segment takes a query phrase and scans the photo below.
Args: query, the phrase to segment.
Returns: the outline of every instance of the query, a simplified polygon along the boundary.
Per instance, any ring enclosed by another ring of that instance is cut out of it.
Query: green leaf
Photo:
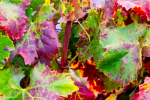
[[[142,50],[142,56],[146,57],[150,57],[150,52],[149,54],[150,48],[150,28],[148,29],[147,30],[145,37],[141,38],[141,47],[143,47]]]
[[[22,4],[20,3],[24,0],[0,0],[3,2],[7,2],[15,4]]]
[[[49,68],[39,64],[39,65],[35,67],[30,76],[31,77],[31,81],[29,87],[27,89],[30,94],[31,92],[34,97],[37,96],[41,96],[48,99],[49,100],[56,98],[56,97],[59,98],[59,96],[63,96],[65,97],[75,91],[79,89],[74,85],[74,83],[71,79],[71,77],[67,74],[61,74],[55,71],[50,71],[50,69]]]
[[[2,87],[0,89],[0,94],[1,92],[4,96],[4,99],[2,100],[4,100],[13,99],[11,98],[15,99],[21,94],[22,90],[22,88],[21,88],[19,83],[21,79],[22,79],[24,75],[22,71],[21,72],[21,68],[17,69],[10,65],[9,64],[9,68],[5,70],[1,70],[0,72],[1,74],[0,78],[1,78],[0,84]]]
[[[4,36],[3,34],[2,37],[0,33],[0,66],[1,68],[4,64],[6,59],[7,61],[8,59],[10,54],[10,50],[11,52],[14,48],[13,42],[10,40],[8,36]]]
[[[0,93],[1,91],[7,84],[9,80],[9,75],[10,73],[9,72],[11,71],[7,70],[0,70],[0,76],[1,80],[0,83],[1,88],[0,86]]]
[[[10,3],[16,5],[26,5],[30,4],[31,0],[0,0],[1,2]]]
[[[125,20],[128,18],[124,18],[121,14],[122,9],[117,9],[117,15],[118,19],[117,20],[117,24],[120,26],[125,26],[124,21]]]
[[[90,36],[90,42],[89,39],[88,40],[87,36],[84,32],[83,30],[80,34],[82,37],[81,37],[79,42],[77,44],[78,49],[77,52],[79,56],[79,60],[89,60],[93,55],[94,59],[95,64],[96,63],[103,58],[102,55],[102,54],[104,50],[102,47],[102,46],[99,41],[100,40],[99,29],[99,21],[98,23],[99,17],[100,17],[98,12],[96,12],[98,11],[94,9],[90,9],[88,17],[82,25],[84,26],[87,31],[87,32]]]
[[[67,97],[69,93],[70,94],[73,94],[71,93],[78,90],[78,87],[73,84],[74,82],[70,79],[72,78],[66,75],[68,74],[63,74],[65,73],[61,74],[60,77],[59,75],[56,81],[51,82],[49,86],[51,90],[55,91],[55,92],[61,96]]]
[[[32,11],[36,11],[40,5],[44,4],[45,0],[32,0],[31,3],[30,7],[34,10]]]
[[[74,83],[69,75],[70,74],[61,74],[55,71],[50,71],[49,67],[45,67],[44,65],[38,64],[32,71],[30,75],[29,74],[30,79],[30,83],[28,87],[24,88],[24,89],[20,87],[20,81],[24,76],[22,69],[20,67],[19,69],[12,66],[11,66],[6,70],[1,70],[0,73],[1,76],[0,77],[1,78],[0,85],[2,86],[0,89],[0,94],[1,92],[4,96],[4,100],[13,99],[17,100],[17,99],[21,100],[40,99],[53,100],[57,99],[57,100],[61,98],[60,96],[62,96],[66,97],[74,92],[78,90],[78,87],[74,85]]]
[[[55,60],[51,62],[52,69],[58,70],[59,69],[59,65],[58,64]]]
[[[74,9],[74,6],[73,8],[71,2],[64,1],[62,2],[61,3],[61,9],[59,9],[62,13],[62,17],[64,22],[71,20],[74,20],[74,18],[72,18]]]
[[[54,19],[57,20],[60,18],[60,12],[59,12],[54,8],[54,4],[49,4],[51,5],[42,5],[39,9],[39,11],[35,20],[35,22],[37,22],[41,23],[46,20],[48,20],[53,21]]]
[[[95,96],[95,94],[91,91],[88,89],[86,85],[81,83],[77,81],[73,83],[80,88],[78,89],[80,90],[73,92],[70,96],[69,94],[68,98],[65,98],[65,100],[67,99],[68,100],[94,100]]]
[[[114,80],[123,84],[123,85],[127,84],[131,81],[136,80],[137,72],[142,66],[141,65],[141,50],[139,40],[140,37],[145,35],[146,29],[146,24],[140,24],[134,23],[132,24],[121,28],[113,29],[102,29],[101,39],[101,43],[104,48],[105,46],[105,51],[103,54],[104,57],[101,61],[100,59],[98,66],[97,64],[97,68],[98,68],[102,71],[109,77],[113,80]]]
[[[143,47],[146,46],[150,46],[150,27],[148,30],[147,28],[146,34],[143,40],[144,41],[141,41]]]
[[[25,69],[27,65],[25,65],[24,60],[21,55],[17,55],[12,59],[11,64],[18,68],[21,67],[24,69],[24,67]]]
[[[29,19],[30,18],[29,24],[31,24],[32,20],[32,16],[33,10],[29,5],[27,10],[26,8],[26,15]]]

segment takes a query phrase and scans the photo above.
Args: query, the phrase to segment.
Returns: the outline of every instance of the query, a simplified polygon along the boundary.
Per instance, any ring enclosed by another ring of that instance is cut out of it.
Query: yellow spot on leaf
[[[45,0],[45,5],[49,5],[51,1],[52,0]]]
[[[3,65],[1,68],[0,66],[0,69],[3,69]]]
[[[94,85],[97,86],[95,79],[96,79],[95,77],[94,81]]]

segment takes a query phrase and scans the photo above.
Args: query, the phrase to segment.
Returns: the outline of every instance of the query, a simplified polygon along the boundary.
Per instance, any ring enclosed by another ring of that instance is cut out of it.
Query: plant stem
[[[136,90],[142,82],[142,80],[140,80],[138,84],[129,96],[130,100],[132,100],[133,96],[134,95]]]
[[[142,67],[141,71],[140,72],[140,77],[144,77],[143,76],[145,70],[146,69]]]
[[[78,56],[78,54],[76,54],[74,58],[70,61],[66,68],[70,68],[68,67],[74,62],[72,61],[76,61],[75,60]]]
[[[90,42],[90,37],[86,30],[84,28],[77,19],[76,20],[81,27],[84,31],[88,37],[88,38]]]
[[[61,68],[63,68],[67,66],[67,56],[69,44],[70,35],[71,31],[71,21],[68,21],[66,24],[65,32],[63,44],[62,56],[61,59]]]

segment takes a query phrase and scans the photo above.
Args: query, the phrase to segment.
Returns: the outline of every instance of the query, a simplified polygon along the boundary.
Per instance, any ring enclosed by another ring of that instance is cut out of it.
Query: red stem
[[[68,21],[66,24],[65,32],[63,46],[62,54],[61,61],[61,68],[65,68],[67,65],[67,56],[69,44],[70,35],[71,31],[71,21]]]

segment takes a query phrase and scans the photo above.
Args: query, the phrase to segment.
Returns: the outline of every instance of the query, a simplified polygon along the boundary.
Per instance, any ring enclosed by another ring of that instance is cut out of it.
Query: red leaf
[[[58,39],[58,35],[55,27],[54,22],[44,21],[43,23],[39,24],[38,23],[38,27],[40,27],[40,29],[34,30],[34,27],[31,27],[31,31],[24,36],[22,40],[21,38],[16,46],[16,50],[14,54],[13,55],[13,56],[17,54],[19,54],[24,58],[25,64],[32,64],[30,63],[34,62],[35,58],[37,58],[39,56],[43,58],[43,59],[48,61],[49,60],[53,60],[59,52],[58,47],[60,47],[61,46]],[[42,34],[35,35],[35,31],[39,33],[41,32]],[[36,38],[37,37],[39,38]]]
[[[0,5],[0,20],[1,28],[8,36],[13,38],[14,39],[19,39],[24,33],[25,31],[26,33],[26,27],[29,21],[29,18],[25,16],[25,8],[26,10],[28,3],[29,5],[31,0],[27,0],[23,2],[19,5],[18,5],[7,3],[2,2]]]
[[[59,52],[58,46],[59,47],[62,45],[59,43],[58,36],[56,28],[54,20],[55,21],[56,19],[54,18],[58,17],[58,13],[53,7],[53,5],[41,5],[43,6],[39,7],[35,21],[30,25],[28,30],[24,36],[19,41],[16,45],[16,50],[13,56],[17,54],[19,54],[24,58],[25,64],[30,64],[34,62],[35,58],[40,57],[42,57],[44,60],[49,61],[54,60],[56,56]]]
[[[16,52],[15,52],[13,56],[17,54],[21,55],[24,59],[25,64],[27,65],[28,64],[32,64],[30,63],[34,62],[36,56],[37,59],[38,56],[36,51],[37,47],[35,42],[34,39],[33,33],[31,31],[31,35],[27,36],[29,35],[27,35],[23,37],[24,39],[25,40],[21,39],[20,40],[17,45],[18,46],[19,44],[19,47],[18,47]]]
[[[43,23],[38,26],[39,28],[40,26],[40,30],[37,31],[44,33],[41,35],[39,35],[39,39],[36,39],[36,44],[38,49],[37,50],[38,55],[45,59],[46,60],[53,60],[59,52],[58,46],[59,48],[61,45],[59,42],[58,37],[57,30],[56,32],[56,27],[54,23],[55,22],[51,22],[45,21]]]
[[[84,62],[82,66],[82,64],[78,62],[79,63],[72,63],[74,64],[70,67],[72,68],[79,69],[80,74],[84,77],[87,77],[87,81],[89,82],[89,89],[95,92],[95,91],[100,93],[101,94],[104,90],[111,91],[111,92],[116,88],[118,88],[121,84],[111,80],[108,78],[101,72],[97,69],[96,70],[96,65],[93,61],[93,57],[92,56],[91,60],[87,61],[89,62]],[[107,83],[111,85],[109,87],[107,84]]]
[[[126,10],[130,10],[128,9],[133,8],[137,6],[139,5],[137,5],[134,3],[133,3],[130,1],[119,0],[118,2],[117,0],[118,5],[122,5],[121,6],[126,8]]]
[[[139,92],[134,95],[133,98],[135,100],[150,100],[150,94],[149,96],[150,92],[150,77],[146,77],[143,84],[139,85]]]
[[[134,1],[130,2],[132,1],[118,0],[120,1],[116,1],[114,8],[114,12],[118,11],[117,10],[117,8],[123,8],[123,7],[128,11],[130,10],[128,9],[133,9],[136,13],[140,15],[140,17],[144,18],[142,19],[147,19],[149,22],[150,18],[150,12],[149,14],[150,10],[150,6],[149,8],[150,4],[150,2],[148,1],[144,3],[139,1]]]
[[[150,1],[148,1],[143,5],[141,6],[143,7],[141,7],[144,12],[145,12],[147,16],[147,20],[150,21]]]
[[[79,87],[79,90],[75,92],[74,91],[71,96],[70,94],[67,99],[66,97],[64,100],[94,100],[95,96],[94,93],[87,88],[86,85],[83,84],[79,82],[75,82],[74,84]]]

